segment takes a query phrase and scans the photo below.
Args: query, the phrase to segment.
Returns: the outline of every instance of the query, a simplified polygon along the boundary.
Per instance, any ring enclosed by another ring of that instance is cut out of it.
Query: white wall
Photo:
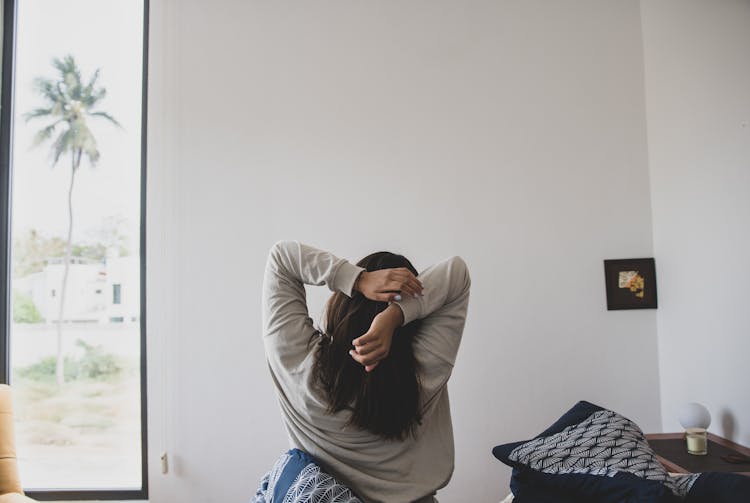
[[[164,0],[152,3],[149,108],[148,246],[149,412],[152,502],[245,502],[286,442],[265,362],[260,336],[260,284],[267,250],[276,239],[297,238],[354,260],[379,248],[405,253],[420,269],[443,257],[460,253],[472,268],[473,288],[469,319],[451,387],[457,457],[454,479],[439,495],[442,502],[496,501],[507,493],[508,470],[489,454],[495,444],[533,436],[579,399],[588,399],[623,412],[652,432],[660,426],[655,311],[606,312],[602,259],[652,255],[652,245],[639,4],[635,1],[528,1],[301,2]],[[171,452],[173,472],[163,477],[157,459],[162,449]],[[311,296],[316,307],[322,306],[323,291]]]
[[[680,429],[677,418],[681,405],[691,401],[703,402],[714,416],[712,430],[746,445],[750,444],[750,402],[748,398],[750,339],[750,316],[748,286],[750,282],[750,91],[750,1],[650,0],[642,2],[654,232],[659,281],[658,335],[663,425],[666,432]]]

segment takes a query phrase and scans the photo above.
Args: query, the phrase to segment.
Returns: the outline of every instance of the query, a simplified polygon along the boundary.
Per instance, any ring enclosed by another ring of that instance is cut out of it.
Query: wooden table
[[[732,453],[750,456],[750,449],[714,434],[708,432],[708,454],[704,456],[693,455],[688,453],[685,441],[685,433],[661,433],[659,434],[647,434],[646,437],[659,460],[669,472],[676,473],[721,472],[730,472],[750,476],[750,463],[740,464],[734,464],[723,461],[721,457]]]

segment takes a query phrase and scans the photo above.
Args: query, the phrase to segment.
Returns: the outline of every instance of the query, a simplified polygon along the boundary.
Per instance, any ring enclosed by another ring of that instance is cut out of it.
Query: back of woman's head
[[[415,321],[397,329],[393,336],[389,354],[369,373],[348,354],[353,347],[353,340],[367,333],[375,316],[387,308],[388,303],[369,300],[360,293],[350,297],[336,291],[326,305],[326,337],[321,337],[316,360],[316,374],[329,402],[329,411],[333,413],[345,410],[351,410],[350,424],[389,439],[403,439],[414,431],[421,422],[420,403],[420,386],[417,366],[412,347],[413,339],[420,322]],[[388,252],[376,252],[362,259],[356,264],[370,272],[382,269],[406,267],[416,276],[418,272],[405,257]]]

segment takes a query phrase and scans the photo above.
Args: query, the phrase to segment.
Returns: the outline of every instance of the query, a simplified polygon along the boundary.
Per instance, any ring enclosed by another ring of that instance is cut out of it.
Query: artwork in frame
[[[641,258],[639,259],[621,259],[604,261],[607,304],[607,310],[642,309],[657,309],[657,296],[655,262],[653,258]]]

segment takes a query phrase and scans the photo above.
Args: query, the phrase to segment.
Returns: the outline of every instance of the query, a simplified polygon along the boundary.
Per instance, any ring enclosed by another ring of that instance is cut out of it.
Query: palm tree
[[[64,259],[64,268],[57,322],[57,345],[56,378],[59,387],[64,383],[64,362],[62,350],[62,328],[67,282],[72,248],[73,212],[73,191],[75,179],[84,154],[92,167],[96,164],[100,157],[96,140],[89,126],[89,119],[103,119],[119,127],[119,123],[109,114],[95,109],[100,102],[106,95],[106,88],[97,86],[99,69],[84,83],[81,77],[81,73],[73,56],[68,55],[61,59],[57,58],[53,59],[52,64],[57,71],[57,77],[52,79],[37,78],[34,83],[36,89],[46,104],[23,115],[26,120],[39,119],[48,121],[47,125],[36,133],[33,145],[37,146],[51,139],[51,160],[53,168],[64,155],[69,154],[71,166],[68,194],[68,223],[67,238]]]

